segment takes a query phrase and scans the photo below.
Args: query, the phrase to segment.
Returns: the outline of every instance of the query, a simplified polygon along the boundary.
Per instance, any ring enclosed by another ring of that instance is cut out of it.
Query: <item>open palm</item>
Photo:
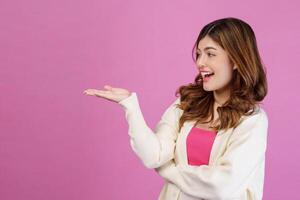
[[[106,90],[92,89],[87,89],[83,92],[84,94],[93,96],[100,97],[106,99],[110,101],[117,102],[117,103],[126,98],[130,96],[131,94],[131,92],[125,89],[121,88],[113,87],[109,85],[105,85],[104,88]]]

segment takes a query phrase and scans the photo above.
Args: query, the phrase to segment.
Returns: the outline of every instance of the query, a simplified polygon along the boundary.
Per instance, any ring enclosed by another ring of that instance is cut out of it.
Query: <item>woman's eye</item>
[[[214,54],[208,53],[206,54],[210,57],[215,56]],[[196,57],[199,57],[200,55],[200,53],[196,53]]]

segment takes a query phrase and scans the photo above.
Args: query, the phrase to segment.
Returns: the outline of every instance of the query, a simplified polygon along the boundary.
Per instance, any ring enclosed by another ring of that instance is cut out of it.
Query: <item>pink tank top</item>
[[[211,151],[213,143],[217,133],[217,131],[210,131],[195,127],[192,127],[192,128],[187,137],[186,144],[187,148],[187,152],[188,164],[191,165],[198,165],[196,166],[203,165],[208,165]]]

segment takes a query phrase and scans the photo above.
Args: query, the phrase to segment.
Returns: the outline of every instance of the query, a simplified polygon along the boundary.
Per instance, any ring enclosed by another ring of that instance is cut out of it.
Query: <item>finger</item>
[[[105,85],[104,88],[110,90],[112,89],[112,86],[108,85]]]
[[[124,90],[123,88],[113,87],[109,85],[105,85],[104,88],[110,90],[111,91]]]
[[[92,89],[88,89],[90,90],[86,90],[85,93],[88,95],[99,97],[106,99],[110,101],[114,102],[116,101],[112,99],[114,99],[114,96],[111,91],[107,91]]]
[[[83,94],[88,95],[89,94],[89,90],[85,90],[84,89]]]
[[[95,96],[104,98],[108,100],[112,100],[113,98],[113,93],[112,95],[111,91],[98,91],[96,92],[95,92],[94,96],[95,94]]]
[[[108,99],[111,99],[112,97],[112,92],[110,91],[106,91],[100,90],[92,89],[88,91],[88,94],[96,96],[101,97]]]
[[[101,93],[106,92],[110,92],[108,91],[104,91],[93,89],[88,89],[84,91],[85,94],[90,95],[94,95],[98,92]]]
[[[93,89],[86,89],[86,91],[85,89],[83,93],[86,94],[91,94],[93,91]]]

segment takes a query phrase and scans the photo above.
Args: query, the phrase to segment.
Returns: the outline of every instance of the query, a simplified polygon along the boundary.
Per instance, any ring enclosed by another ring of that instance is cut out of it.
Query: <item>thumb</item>
[[[109,85],[105,85],[104,88],[110,90],[112,90],[112,87]]]

